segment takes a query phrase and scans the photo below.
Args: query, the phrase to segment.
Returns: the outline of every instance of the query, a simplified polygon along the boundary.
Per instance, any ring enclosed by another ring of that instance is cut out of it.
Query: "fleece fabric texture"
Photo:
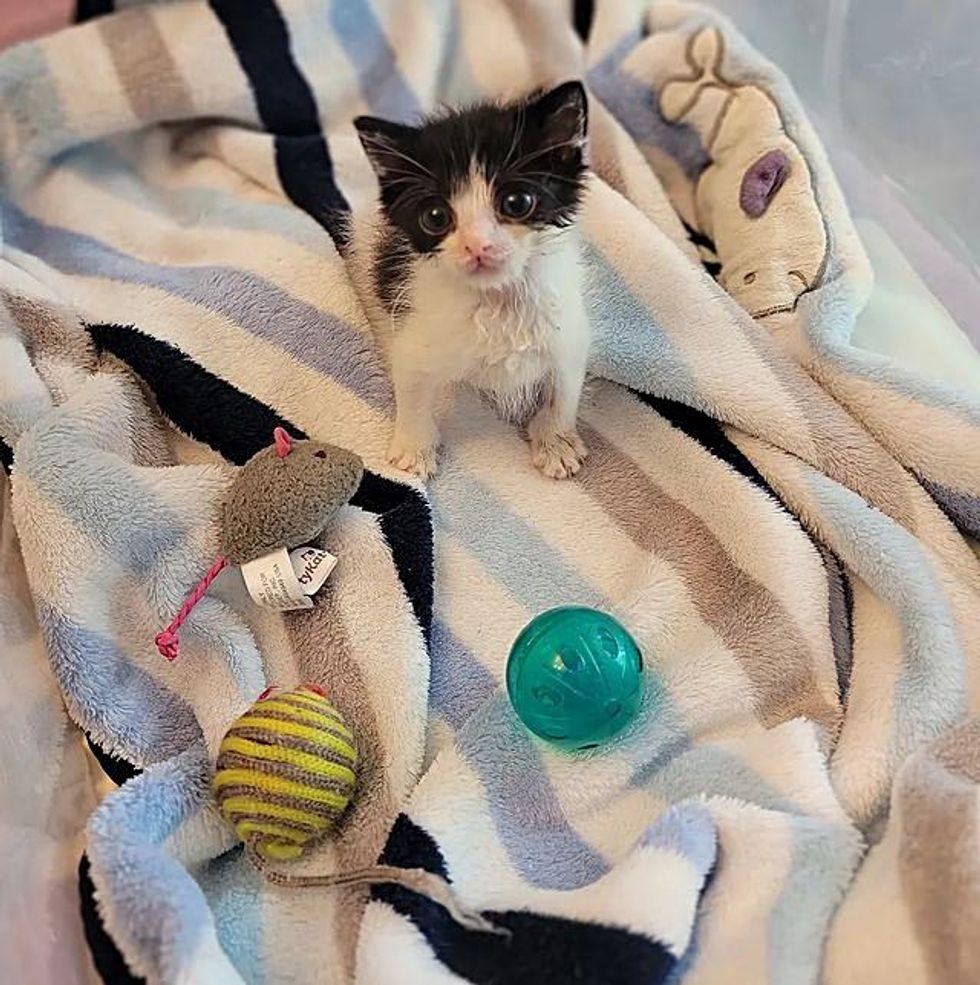
[[[174,983],[587,983],[965,983],[979,977],[976,781],[980,778],[980,561],[969,540],[980,532],[980,400],[850,346],[851,328],[869,289],[869,268],[822,148],[784,77],[711,10],[671,1],[597,4],[584,44],[559,0],[188,0],[133,5],[0,55],[0,434],[12,497],[3,514],[3,567],[20,587],[0,599],[5,660],[47,661],[51,669],[9,678],[39,703],[4,702],[3,736],[34,736],[52,713],[51,680],[118,786],[90,814],[82,859],[78,818],[18,844],[20,873],[58,873],[25,908],[23,882],[4,878],[3,908],[70,930],[63,912],[48,912],[76,866],[90,960],[106,979]],[[371,206],[375,183],[350,121],[361,112],[409,120],[437,103],[513,94],[577,75],[589,85],[594,177],[581,218],[594,346],[580,429],[593,454],[576,480],[557,484],[536,474],[520,434],[474,394],[460,393],[440,474],[426,490],[385,466],[393,394],[345,263],[347,212]],[[300,868],[328,873],[378,862],[432,870],[509,934],[467,931],[430,900],[394,886],[363,892],[272,888],[250,866],[208,791],[221,735],[268,685],[322,684],[359,737],[359,790],[335,837]],[[219,553],[221,506],[246,461],[270,444],[274,426],[357,453],[366,467],[356,492],[315,541],[340,559],[312,609],[283,614],[254,607],[235,567],[222,572],[183,627],[180,659],[163,661],[152,641]],[[509,645],[531,616],[550,606],[576,603],[608,609],[629,627],[645,654],[646,698],[637,720],[615,743],[572,757],[533,739],[515,718],[501,684]],[[17,766],[40,780],[30,792],[52,805],[79,748],[38,735]]]

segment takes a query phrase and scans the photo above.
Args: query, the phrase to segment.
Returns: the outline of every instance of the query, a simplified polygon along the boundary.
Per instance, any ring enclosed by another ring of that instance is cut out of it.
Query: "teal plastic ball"
[[[636,715],[642,699],[642,655],[631,635],[616,619],[600,611],[585,607],[561,607],[539,614],[522,631],[511,648],[506,671],[507,692],[518,717],[532,733],[565,749],[576,750],[593,747],[622,731]]]

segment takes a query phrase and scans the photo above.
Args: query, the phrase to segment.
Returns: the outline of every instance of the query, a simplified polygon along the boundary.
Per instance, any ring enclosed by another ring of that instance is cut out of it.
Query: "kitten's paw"
[[[578,473],[589,450],[575,431],[562,433],[548,432],[534,435],[531,439],[532,462],[546,476],[556,479],[568,478]]]
[[[410,442],[396,438],[389,447],[388,458],[389,462],[397,468],[411,473],[423,479],[431,478],[435,474],[437,467],[437,450],[435,446],[420,447]]]

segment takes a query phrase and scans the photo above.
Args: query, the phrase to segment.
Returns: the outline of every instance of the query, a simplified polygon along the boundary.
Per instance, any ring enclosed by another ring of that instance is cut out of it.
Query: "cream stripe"
[[[104,43],[98,23],[93,22],[73,29],[55,32],[43,40],[49,71],[56,84],[65,117],[79,138],[90,140],[132,129],[135,119],[130,102],[121,86],[108,48]],[[79,73],[80,45],[84,50],[84,77]]]
[[[837,366],[820,363],[815,370],[828,389],[864,423],[895,456],[925,477],[953,488],[976,491],[980,478],[980,427],[967,421],[954,411],[927,403],[886,385],[846,373]]]
[[[320,311],[331,314],[365,333],[369,331],[365,317],[342,261],[326,244],[319,255],[291,239],[257,227],[246,232],[210,222],[201,226],[182,225],[167,214],[115,196],[105,185],[92,182],[84,173],[65,167],[52,173],[48,185],[51,194],[32,204],[32,215],[41,221],[94,238],[129,256],[148,263],[194,269],[215,265],[247,271]],[[127,222],[119,223],[118,216],[125,211]]]
[[[301,363],[275,345],[242,330],[232,320],[157,288],[96,278],[67,276],[52,270],[49,278],[77,302],[79,309],[93,320],[118,318],[118,310],[126,310],[128,319],[155,337],[172,344],[228,382],[278,410],[310,434],[358,451],[369,465],[386,470],[388,419],[346,388]],[[19,260],[26,256],[19,251],[9,250]]]
[[[353,512],[331,530],[331,548],[344,560],[333,572],[315,609],[287,622],[296,652],[304,656],[303,679],[324,682],[336,707],[342,712],[356,734],[360,757],[357,792],[347,813],[334,859],[320,863],[320,871],[344,871],[375,863],[399,808],[421,773],[428,686],[428,657],[385,543],[372,516]],[[348,978],[352,977],[361,908],[356,891],[353,895],[333,894],[336,904],[322,916],[341,945],[338,953]],[[295,940],[295,924],[276,916],[270,918],[284,941]]]
[[[756,711],[769,726],[803,714],[834,731],[840,714],[835,686],[830,696],[822,692],[814,669],[814,659],[791,616],[765,588],[736,567],[724,549],[696,517],[650,482],[631,460],[622,457],[595,432],[583,431],[583,439],[592,446],[592,460],[582,482],[639,545],[667,556],[687,581],[701,617],[708,620],[737,656],[754,687]],[[825,666],[830,667],[830,652],[823,654]]]

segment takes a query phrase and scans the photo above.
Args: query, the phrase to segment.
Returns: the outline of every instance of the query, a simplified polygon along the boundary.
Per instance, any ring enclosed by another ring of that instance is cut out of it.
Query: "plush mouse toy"
[[[229,564],[242,565],[282,548],[291,549],[308,543],[319,535],[358,488],[363,474],[363,464],[358,455],[335,446],[310,440],[294,440],[284,429],[276,427],[273,445],[260,451],[245,464],[231,486],[220,513],[219,556],[191,593],[172,621],[154,638],[158,649],[167,660],[175,660],[179,652],[178,630],[221,571]]]

